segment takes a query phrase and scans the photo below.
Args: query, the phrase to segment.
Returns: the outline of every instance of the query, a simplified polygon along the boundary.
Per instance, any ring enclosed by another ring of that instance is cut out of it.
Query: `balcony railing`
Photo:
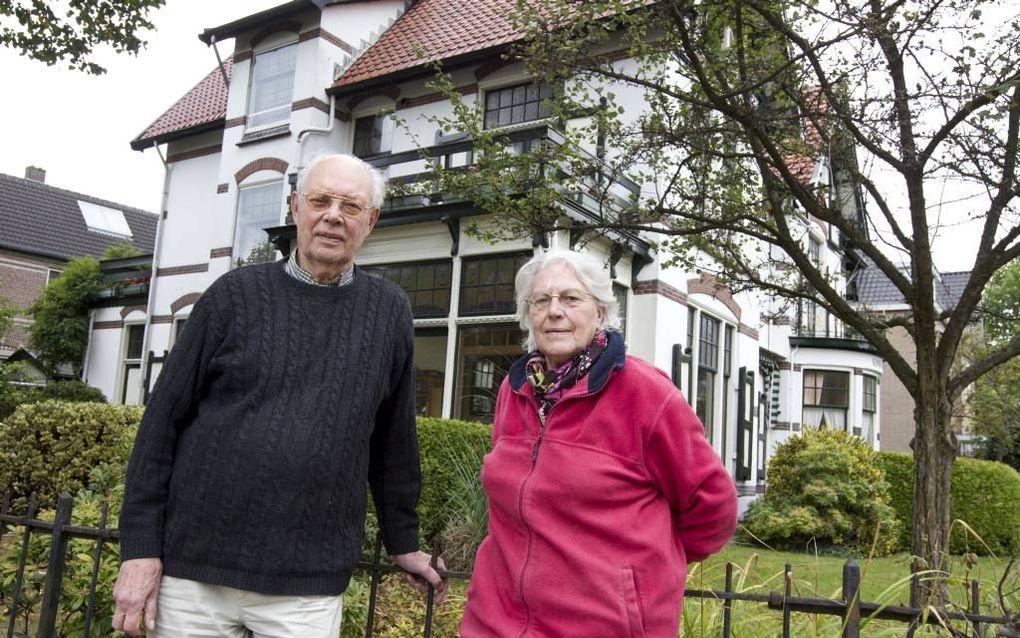
[[[386,198],[378,225],[383,227],[412,223],[453,219],[483,213],[476,205],[452,193],[443,193],[436,181],[435,166],[441,166],[444,170],[467,171],[476,163],[474,139],[465,134],[439,136],[438,143],[428,147],[366,158],[367,162],[385,172],[391,185],[401,192],[414,191],[412,195],[402,194]],[[558,186],[571,176],[570,167],[561,164],[544,167],[538,179],[548,180],[559,193],[564,212],[582,223],[597,224],[616,220],[624,212],[634,209],[640,194],[640,185],[625,176],[613,175],[608,165],[583,149],[573,148],[574,152],[586,160],[585,164],[593,169],[583,182],[591,182],[591,188],[579,191]],[[564,135],[550,125],[543,123],[507,132],[505,138],[508,147],[523,152],[537,144],[569,145]],[[292,223],[264,229],[285,255],[296,232]],[[647,245],[633,233],[615,232],[619,239],[623,239],[643,255],[647,252]]]

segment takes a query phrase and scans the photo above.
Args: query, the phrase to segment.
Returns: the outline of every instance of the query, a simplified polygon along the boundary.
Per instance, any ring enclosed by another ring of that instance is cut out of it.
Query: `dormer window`
[[[287,122],[290,117],[296,62],[297,45],[294,43],[256,54],[253,60],[250,97],[247,121],[247,129],[260,128]]]

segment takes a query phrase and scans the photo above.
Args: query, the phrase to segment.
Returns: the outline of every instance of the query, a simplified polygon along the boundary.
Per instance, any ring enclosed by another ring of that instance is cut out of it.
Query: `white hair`
[[[369,207],[374,208],[380,208],[384,202],[386,190],[386,178],[379,170],[358,157],[343,153],[330,153],[316,156],[307,166],[299,170],[296,187],[298,192],[304,192],[305,181],[312,169],[322,162],[341,159],[350,161],[367,172],[370,178],[371,187]]]
[[[620,328],[619,305],[614,293],[608,269],[591,255],[568,250],[552,250],[535,256],[522,266],[516,275],[515,283],[517,315],[521,329],[525,331],[524,349],[530,353],[538,348],[532,332],[530,308],[528,301],[535,277],[545,267],[556,264],[565,264],[570,268],[595,300],[600,310],[601,320],[597,330]]]

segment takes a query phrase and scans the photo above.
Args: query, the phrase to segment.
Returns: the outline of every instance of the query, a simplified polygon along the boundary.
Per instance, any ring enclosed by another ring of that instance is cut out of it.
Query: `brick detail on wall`
[[[687,285],[687,291],[689,295],[694,294],[705,294],[716,299],[725,305],[734,315],[739,321],[742,312],[739,306],[733,298],[731,293],[728,288],[719,284],[714,276],[706,273],[702,273],[696,278],[688,280]]]
[[[329,113],[329,104],[315,97],[309,97],[292,103],[291,108],[292,112],[310,108],[315,108],[328,115]]]
[[[239,116],[239,117],[227,119],[224,125],[225,128],[230,128],[238,126],[244,126],[246,123],[246,116]]]
[[[317,38],[321,38],[350,54],[354,54],[354,47],[337,36],[320,27],[299,34],[299,41],[305,41]]]
[[[167,162],[170,163],[182,161],[219,153],[221,149],[220,145],[215,145],[178,153],[168,154],[167,158]]]
[[[233,55],[233,62],[236,63],[244,61],[252,58],[254,53],[250,50],[239,52]]]
[[[239,184],[247,177],[256,172],[263,170],[271,170],[285,175],[288,166],[287,162],[281,159],[270,157],[255,160],[247,164],[234,174],[235,179],[235,183]]]
[[[192,304],[196,303],[201,296],[202,293],[198,292],[194,292],[183,295],[170,304],[171,313],[175,315],[180,309]]]
[[[447,99],[446,95],[438,92],[418,96],[399,100],[397,104],[397,109],[406,109],[444,101]],[[460,95],[471,95],[477,93],[478,89],[478,84],[470,84],[457,87],[456,90]]]
[[[123,327],[123,321],[98,321],[93,323],[93,330],[119,329]]]
[[[151,318],[150,323],[153,324],[173,324],[173,315],[156,315]]]
[[[647,294],[657,294],[683,305],[687,305],[687,295],[670,284],[658,280],[638,281],[633,288],[634,295]]]
[[[131,312],[138,311],[145,313],[148,308],[144,305],[134,305],[132,306],[126,306],[121,309],[120,314],[122,319],[126,318]]]
[[[738,323],[738,332],[745,335],[750,337],[756,340],[759,338],[759,334],[758,330],[751,327],[743,323]]]
[[[226,193],[229,191],[229,183],[222,183],[217,185],[217,191],[216,189],[217,194],[221,194]]]
[[[787,361],[782,361],[777,364],[779,370],[787,371],[791,370],[791,364]]]
[[[221,248],[214,248],[210,250],[210,259],[220,258],[227,257],[231,257],[232,253],[232,247],[223,247]]]
[[[48,265],[29,262],[10,262],[6,260],[0,263],[0,293],[9,300],[12,304],[21,309],[27,309],[42,292],[47,282]]]
[[[773,430],[788,431],[800,431],[801,427],[800,423],[795,422],[793,423],[782,421],[778,421],[771,424]]]
[[[208,272],[208,263],[203,263],[201,264],[196,264],[162,268],[157,268],[157,277]]]

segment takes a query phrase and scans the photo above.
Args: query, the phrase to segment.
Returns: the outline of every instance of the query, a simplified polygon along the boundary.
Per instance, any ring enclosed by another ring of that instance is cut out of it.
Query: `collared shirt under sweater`
[[[366,508],[366,482],[371,485],[386,547],[393,555],[417,550],[418,519],[415,509],[421,484],[414,414],[413,367],[413,321],[406,296],[394,283],[359,272],[349,285],[335,287],[312,286],[287,275],[282,262],[235,269],[218,279],[199,300],[166,363],[145,412],[130,462],[120,523],[121,558],[160,557],[167,575],[269,594],[334,595],[344,591],[359,555]]]

